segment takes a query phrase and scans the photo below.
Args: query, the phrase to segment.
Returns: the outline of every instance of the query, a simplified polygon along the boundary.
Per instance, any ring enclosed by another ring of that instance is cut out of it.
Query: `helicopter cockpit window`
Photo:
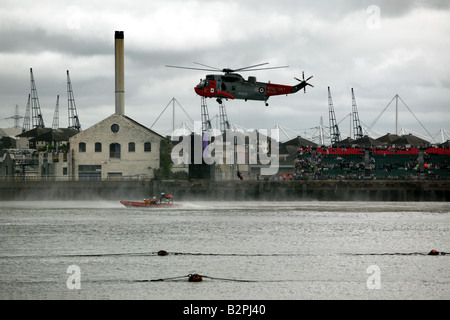
[[[198,86],[200,89],[206,87],[204,86],[208,86],[207,82],[208,83],[206,80],[200,79],[200,81],[198,85]]]

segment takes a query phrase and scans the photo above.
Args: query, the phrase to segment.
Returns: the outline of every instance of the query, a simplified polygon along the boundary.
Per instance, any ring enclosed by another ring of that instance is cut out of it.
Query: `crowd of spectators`
[[[428,179],[435,179],[450,178],[450,148],[422,148],[423,154],[423,168],[420,167],[419,156],[419,148],[403,147],[394,148],[390,147],[365,147],[337,148],[321,147],[317,148],[313,147],[299,147],[295,161],[294,179],[362,179],[366,178],[373,179],[419,179],[422,172]]]

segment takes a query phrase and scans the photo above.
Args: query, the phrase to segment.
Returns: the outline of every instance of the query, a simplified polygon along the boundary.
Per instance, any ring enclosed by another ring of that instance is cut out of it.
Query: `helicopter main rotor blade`
[[[176,68],[185,69],[194,70],[211,71],[219,71],[221,70],[213,69],[197,68],[186,67],[178,66],[166,65],[166,67]]]
[[[227,73],[240,72],[253,71],[268,70],[273,69],[288,68],[289,66],[268,67],[266,68],[255,68],[261,66],[269,64],[267,63],[263,63],[250,66],[237,69],[224,68],[222,69],[210,66],[196,62],[193,63],[207,68],[199,68],[187,67],[170,65],[166,65],[166,67],[184,69],[192,70],[211,71],[222,72]]]
[[[266,70],[275,69],[283,68],[287,68],[290,66],[280,66],[278,67],[259,68],[255,69],[241,70],[234,70],[237,71],[241,72],[254,71]]]
[[[263,65],[267,65],[269,63],[260,63],[262,64],[258,64],[250,66],[244,67],[238,69],[232,70],[235,71],[240,71],[251,68],[258,67]]]
[[[217,71],[222,71],[222,69],[210,66],[196,62],[193,63],[199,65],[213,69],[215,69]]]

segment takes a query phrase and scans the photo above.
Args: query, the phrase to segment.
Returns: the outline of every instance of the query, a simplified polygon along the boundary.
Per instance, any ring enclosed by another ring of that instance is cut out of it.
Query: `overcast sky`
[[[164,65],[196,67],[195,62],[222,68],[237,68],[268,62],[273,67],[286,65],[290,68],[241,73],[246,78],[252,74],[260,81],[291,85],[299,83],[293,77],[300,78],[303,70],[314,86],[292,95],[271,97],[267,108],[263,102],[237,100],[224,102],[230,122],[246,128],[269,129],[280,124],[292,138],[298,133],[308,138],[315,134],[322,118],[325,126],[329,126],[327,86],[331,89],[336,116],[343,139],[350,134],[351,88],[354,88],[360,120],[365,127],[371,126],[373,137],[395,132],[395,101],[379,116],[396,94],[400,95],[398,128],[441,140],[440,129],[450,131],[450,0],[424,1],[352,0],[340,1],[266,0],[226,1],[84,1],[18,1],[0,0],[0,127],[12,127],[15,121],[5,118],[13,116],[18,104],[20,116],[24,116],[30,87],[30,67],[33,71],[45,125],[51,128],[57,95],[60,95],[60,127],[68,127],[66,70],[69,70],[78,114],[83,130],[114,113],[114,30],[125,31],[125,114],[149,128],[174,96],[193,120],[201,121],[200,98],[192,89],[208,72],[168,68]],[[160,133],[169,133],[172,126],[171,106],[152,128]],[[175,125],[191,121],[177,104]],[[212,119],[219,111],[217,101],[208,98],[209,115]]]

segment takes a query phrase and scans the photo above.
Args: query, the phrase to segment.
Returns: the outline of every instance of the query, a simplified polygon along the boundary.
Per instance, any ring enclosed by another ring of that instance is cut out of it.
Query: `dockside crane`
[[[69,73],[69,70],[66,71],[67,75],[67,85],[68,107],[68,111],[69,123],[68,128],[71,129],[75,129],[79,131],[81,131],[81,126],[77,112],[76,107],[72,86]]]
[[[34,78],[32,68],[30,68],[31,91],[31,102],[32,120],[32,124],[33,128],[43,128],[45,127],[43,119],[41,112],[38,96]]]
[[[352,96],[352,111],[353,121],[354,139],[356,140],[363,137],[362,128],[360,123],[356,101],[353,88],[351,88]]]
[[[59,95],[57,95],[56,105],[55,108],[53,120],[52,127],[53,130],[55,130],[59,128]]]
[[[329,115],[330,135],[331,140],[331,144],[332,146],[341,140],[340,132],[336,120],[333,103],[330,90],[330,87],[328,87],[328,95]]]
[[[31,129],[30,126],[30,118],[31,94],[29,94],[28,97],[26,109],[22,130],[24,132],[28,131]]]

